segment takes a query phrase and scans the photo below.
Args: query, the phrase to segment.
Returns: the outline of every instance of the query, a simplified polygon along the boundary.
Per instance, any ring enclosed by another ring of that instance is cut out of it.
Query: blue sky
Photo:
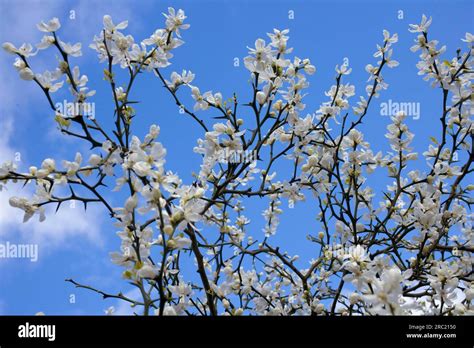
[[[407,31],[408,23],[419,23],[422,13],[434,17],[429,35],[447,46],[446,58],[451,59],[458,47],[465,47],[460,39],[473,28],[474,6],[471,1],[242,1],[30,1],[0,0],[0,42],[11,41],[17,46],[24,42],[38,43],[42,35],[36,29],[36,23],[57,16],[63,23],[58,35],[66,42],[83,42],[83,56],[73,60],[89,78],[89,86],[97,91],[95,98],[97,119],[111,120],[113,108],[108,87],[103,79],[103,66],[98,64],[95,52],[87,47],[94,35],[100,31],[104,14],[111,14],[115,22],[129,20],[128,32],[139,42],[165,23],[162,14],[168,6],[185,9],[191,28],[183,33],[184,45],[176,50],[171,66],[164,70],[165,77],[184,68],[196,74],[195,84],[203,91],[220,91],[227,99],[235,91],[243,103],[249,99],[248,71],[242,65],[234,68],[234,57],[243,60],[256,38],[263,37],[274,28],[290,29],[290,45],[298,57],[311,59],[318,72],[309,78],[310,86],[305,100],[308,114],[314,112],[327,97],[323,93],[334,83],[334,66],[347,57],[353,70],[346,80],[356,86],[356,96],[363,94],[367,78],[364,65],[377,61],[372,56],[378,43],[382,43],[382,29],[399,33],[399,41],[394,47],[394,57],[401,65],[383,74],[390,87],[373,104],[361,129],[374,150],[389,150],[384,135],[389,118],[380,114],[380,103],[388,100],[421,103],[420,120],[408,119],[408,124],[415,137],[413,145],[420,154],[428,147],[430,135],[439,135],[440,92],[432,89],[417,74],[418,55],[408,51],[415,36]],[[37,242],[40,249],[39,261],[35,263],[25,260],[0,259],[0,314],[33,314],[40,311],[50,314],[102,314],[104,309],[116,303],[84,290],[75,290],[63,280],[69,277],[111,292],[128,291],[120,277],[120,269],[109,262],[108,252],[118,249],[119,241],[114,228],[102,210],[92,206],[86,215],[80,207],[67,208],[56,215],[51,211],[45,223],[32,222],[21,224],[21,213],[8,207],[7,198],[11,193],[21,194],[15,186],[7,192],[0,193],[0,242],[21,243]],[[0,163],[13,158],[16,153],[21,155],[20,168],[26,170],[29,165],[39,165],[44,158],[72,159],[78,149],[87,158],[88,150],[84,144],[64,137],[55,130],[53,116],[41,91],[32,83],[20,80],[12,65],[13,57],[0,51]],[[159,124],[162,131],[159,139],[167,149],[167,168],[178,172],[184,181],[190,182],[192,171],[199,171],[200,157],[191,151],[202,134],[196,123],[181,114],[153,74],[142,74],[131,97],[141,101],[133,132],[142,137],[152,122]],[[301,208],[285,209],[279,231],[273,242],[309,260],[315,248],[306,242],[306,233],[318,233],[314,208],[305,203]],[[51,67],[56,58],[49,52],[31,60],[38,71]],[[254,233],[258,237],[263,222],[256,204],[250,216],[257,226]],[[62,101],[67,95],[60,92],[55,95],[57,101]],[[192,106],[190,96],[182,95],[188,106]],[[69,302],[70,294],[75,294],[76,303]],[[71,9],[75,11],[76,19],[69,19]],[[399,10],[403,10],[403,19],[398,18]],[[289,19],[289,11],[293,11],[294,19]],[[418,168],[426,168],[422,161]]]

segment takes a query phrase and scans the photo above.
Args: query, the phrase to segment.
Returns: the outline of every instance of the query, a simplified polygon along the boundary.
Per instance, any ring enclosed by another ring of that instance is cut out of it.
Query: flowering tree
[[[14,65],[22,79],[34,82],[42,89],[62,133],[82,140],[92,146],[86,162],[80,153],[59,167],[53,159],[45,159],[39,168],[34,166],[21,173],[11,161],[0,166],[1,183],[18,182],[34,184],[36,191],[31,198],[11,197],[10,204],[24,211],[24,223],[37,214],[43,222],[47,205],[57,206],[69,201],[103,205],[110,214],[122,243],[120,251],[111,254],[112,262],[124,268],[123,278],[139,290],[140,299],[105,292],[68,278],[73,285],[131,303],[137,314],[178,315],[239,315],[243,314],[274,315],[474,314],[473,258],[474,244],[471,209],[473,160],[473,34],[466,33],[467,50],[448,60],[441,60],[445,50],[427,36],[431,20],[423,16],[422,22],[408,29],[417,35],[412,51],[420,51],[419,73],[439,91],[442,102],[440,119],[441,133],[423,154],[427,164],[426,171],[408,170],[418,156],[409,145],[413,138],[401,112],[392,117],[386,133],[392,152],[375,152],[359,130],[372,102],[387,86],[381,71],[399,65],[392,57],[392,47],[399,38],[384,29],[382,41],[374,55],[377,61],[366,66],[369,79],[364,95],[351,107],[349,99],[356,94],[354,86],[344,81],[351,72],[348,64],[337,65],[335,83],[326,93],[327,99],[314,114],[304,114],[304,89],[308,87],[306,76],[316,72],[309,59],[291,58],[292,48],[288,48],[288,30],[272,30],[269,43],[259,38],[243,62],[250,72],[252,99],[241,102],[235,94],[226,100],[221,93],[204,92],[193,84],[194,74],[189,71],[165,73],[175,49],[182,45],[181,32],[189,28],[184,11],[169,8],[164,27],[139,43],[121,31],[127,29],[127,21],[115,25],[110,16],[103,16],[104,27],[90,46],[105,65],[104,77],[110,86],[114,108],[112,129],[103,126],[106,120],[96,118],[87,111],[95,91],[88,89],[88,78],[70,61],[81,54],[81,43],[67,44],[57,34],[61,24],[57,18],[37,26],[45,35],[35,50],[30,43],[18,47],[4,42],[3,49],[16,56]],[[193,182],[185,183],[165,166],[166,151],[158,139],[160,127],[152,124],[143,140],[133,135],[134,117],[138,117],[129,96],[140,73],[153,73],[182,111],[203,130],[194,151],[202,157],[202,164]],[[318,234],[307,238],[314,247],[314,258],[300,268],[296,258],[271,241],[277,231],[284,201],[290,208],[307,198],[318,210]],[[245,202],[264,198],[269,205],[263,212],[265,227],[262,232],[252,231],[250,221],[245,215]],[[58,50],[60,59],[58,69],[36,74],[30,59],[45,49]],[[76,107],[72,116],[57,107],[52,95],[66,83]],[[370,178],[374,170],[384,171],[393,182],[385,189],[382,201],[376,201]],[[198,115],[207,109],[218,113],[220,121],[212,124]],[[190,92],[196,103],[190,108],[181,103],[180,94]],[[127,194],[122,207],[111,207],[111,196]],[[282,161],[288,170],[284,175],[275,171],[275,166]],[[115,70],[124,69],[128,79],[121,81]]]

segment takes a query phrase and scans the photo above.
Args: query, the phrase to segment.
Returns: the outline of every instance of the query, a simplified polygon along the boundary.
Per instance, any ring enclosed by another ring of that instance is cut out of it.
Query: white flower
[[[104,28],[108,31],[112,33],[116,31],[117,30],[122,30],[128,27],[128,21],[124,21],[119,23],[118,25],[114,25],[114,24],[110,15],[105,15],[103,18],[103,22]]]
[[[244,63],[247,69],[253,72],[265,72],[267,63],[270,61],[272,55],[272,51],[270,46],[266,46],[264,39],[257,39],[255,42],[255,48],[248,47],[250,56],[244,57]]]
[[[167,85],[170,89],[175,90],[181,85],[186,84],[184,85],[189,85],[194,79],[195,75],[190,71],[183,70],[181,75],[175,72],[172,72],[171,77],[171,82],[167,80],[165,80],[165,81]]]
[[[194,86],[191,88],[192,96],[193,98],[196,102],[194,106],[194,110],[196,111],[202,109],[200,110],[205,110],[209,108],[209,104],[204,99],[203,95],[201,95],[199,88]]]
[[[37,25],[38,30],[42,31],[43,32],[54,32],[58,30],[61,26],[60,22],[58,18],[54,17],[54,18],[47,22],[48,23],[43,22],[43,21],[38,24]]]
[[[166,26],[169,31],[174,31],[179,38],[180,34],[179,29],[185,30],[189,28],[191,26],[188,24],[183,24],[184,20],[188,17],[186,17],[184,12],[181,8],[176,12],[174,8],[170,7],[168,9],[169,14],[167,14],[163,13],[166,19]]]
[[[88,87],[81,87],[78,92],[75,90],[72,91],[74,96],[76,96],[77,100],[84,101],[89,97],[94,96],[96,92],[97,91],[93,90],[88,91]]]
[[[102,162],[102,158],[98,155],[96,154],[92,154],[90,157],[88,162],[93,166],[97,166]]]
[[[390,38],[390,34],[387,30],[383,30],[384,41],[389,43],[389,44],[398,42],[398,34],[396,33],[392,36]]]
[[[470,43],[474,42],[474,35],[468,32],[466,32],[465,37],[465,39],[460,39],[465,42]]]
[[[158,275],[159,271],[157,268],[157,267],[147,264],[146,264],[142,266],[137,273],[137,274],[140,278],[144,278],[153,279]]]
[[[16,170],[17,166],[14,162],[10,161],[8,161],[6,162],[1,164],[0,167],[0,179],[2,176],[6,176],[11,172]]]
[[[381,277],[372,282],[372,292],[363,296],[363,300],[373,306],[368,310],[374,314],[385,315],[389,314],[396,315],[404,314],[401,308],[399,299],[402,294],[402,290],[401,283],[403,280],[400,269],[397,267],[393,267],[383,271]]]
[[[340,68],[339,69],[339,65],[336,65],[335,69],[338,74],[343,75],[349,75],[351,73],[352,69],[353,68],[349,68],[347,64],[342,64]]]
[[[163,315],[168,316],[176,316],[177,314],[176,310],[175,310],[174,306],[170,305],[171,304],[166,304],[164,309],[163,311]],[[157,314],[159,311],[159,309],[157,309],[156,312]]]
[[[389,68],[397,67],[399,64],[399,62],[395,60],[391,59],[391,56],[393,51],[391,49],[386,53],[385,58],[386,63]]]
[[[316,70],[315,66],[310,64],[306,64],[304,67],[304,71],[309,75],[315,74]]]
[[[66,54],[67,54],[74,57],[78,57],[82,55],[82,51],[81,50],[82,45],[80,42],[73,45],[61,41],[60,43],[62,48]]]
[[[182,281],[178,284],[180,285],[170,286],[168,286],[168,288],[173,294],[178,296],[179,297],[184,297],[189,296],[192,292],[192,287],[188,284]]]
[[[132,262],[130,261],[134,259],[133,258],[132,255],[125,255],[121,253],[117,252],[111,252],[110,254],[111,262],[117,265],[129,267]],[[129,249],[126,250],[131,250],[128,246]]]
[[[33,52],[33,46],[30,44],[23,43],[16,51],[16,53],[26,58],[31,57],[29,56],[34,56],[37,54],[37,50],[36,52]]]
[[[289,53],[293,50],[291,49],[287,49],[287,42],[289,38],[289,37],[285,35],[289,33],[289,29],[286,29],[281,31],[277,29],[273,29],[273,33],[267,33],[271,40],[271,46],[272,46],[278,49],[278,52],[282,54]]]
[[[143,40],[142,43],[146,45],[155,45],[159,47],[166,47],[167,43],[167,37],[168,39],[167,31],[163,29],[158,29],[147,39]]]
[[[422,21],[419,25],[409,24],[410,27],[409,31],[413,33],[418,32],[422,32],[426,33],[428,28],[430,25],[432,21],[432,20],[431,16],[428,21],[427,17],[423,14],[422,17]]]
[[[40,207],[30,202],[25,198],[13,197],[12,196],[9,200],[9,204],[13,207],[18,208],[24,211],[24,216],[23,221],[24,223],[28,221],[35,213],[39,213],[40,214],[39,221],[42,222],[45,220],[44,207]]]
[[[357,303],[358,301],[359,303],[360,298],[359,294],[355,292],[354,292],[350,294],[349,299],[351,305],[353,305]]]
[[[54,159],[48,158],[42,162],[41,168],[46,170],[50,173],[54,171],[55,169],[55,163]]]
[[[138,203],[138,197],[136,193],[132,196],[127,198],[126,202],[124,207],[127,212],[133,212],[133,210],[137,207]]]
[[[40,43],[36,44],[36,47],[39,49],[45,49],[54,44],[55,40],[55,38],[51,35],[44,35]]]
[[[170,249],[174,249],[178,250],[186,248],[189,248],[191,245],[191,240],[187,238],[178,236],[168,240],[166,246]]]
[[[145,136],[144,142],[146,143],[150,143],[151,141],[156,139],[160,133],[160,128],[158,125],[152,124],[149,129],[149,133]]]
[[[80,167],[80,165],[82,161],[82,155],[78,152],[77,154],[76,152],[75,160],[73,161],[65,161],[65,159],[62,163],[64,168],[65,167],[67,171],[67,176],[70,177],[75,176]]]
[[[361,245],[356,245],[355,247],[351,248],[350,252],[345,255],[345,258],[348,258],[350,262],[363,263],[367,261],[368,261],[369,257],[367,253],[365,248]]]
[[[132,168],[134,169],[133,170],[137,175],[141,177],[145,177],[150,174],[151,170],[151,166],[149,163],[144,161],[142,161],[135,163]]]
[[[364,140],[363,134],[359,131],[356,129],[351,129],[351,130],[347,136],[343,138],[342,144],[342,148],[345,149],[350,149],[355,147],[356,146],[361,145],[365,147],[368,145]]]
[[[60,81],[55,83],[52,83],[57,80],[61,75],[62,74],[60,70],[59,69],[53,72],[49,71],[46,71],[42,74],[36,74],[36,78],[43,88],[47,89],[50,92],[56,92],[60,88],[62,87],[64,82]]]

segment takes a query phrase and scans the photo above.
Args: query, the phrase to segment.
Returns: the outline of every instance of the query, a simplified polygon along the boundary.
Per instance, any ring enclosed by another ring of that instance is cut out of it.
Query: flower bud
[[[354,292],[349,296],[349,298],[350,304],[353,305],[357,303],[360,299],[359,294],[358,294]]]
[[[13,44],[9,42],[4,42],[2,46],[4,50],[8,52],[9,53],[14,54],[18,51],[17,50]]]
[[[172,226],[170,225],[166,225],[165,227],[164,225],[163,232],[168,235],[172,235],[172,234],[174,230]]]
[[[25,68],[20,70],[20,78],[27,81],[30,81],[34,79],[34,75],[33,71],[29,68]]]
[[[261,105],[265,104],[266,100],[266,94],[264,92],[260,91],[258,93],[257,91],[256,98],[257,102]]]
[[[166,242],[166,246],[170,249],[175,249],[177,246],[176,242],[172,239],[171,239]]]
[[[95,154],[92,154],[89,159],[89,164],[93,165],[91,166],[96,166],[100,164],[102,160],[102,159],[99,155]]]

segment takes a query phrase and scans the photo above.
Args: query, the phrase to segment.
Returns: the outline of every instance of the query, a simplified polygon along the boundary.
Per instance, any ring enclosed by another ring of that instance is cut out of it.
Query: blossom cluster
[[[102,120],[81,112],[67,116],[55,107],[52,94],[67,85],[75,103],[82,105],[95,96],[88,86],[88,79],[70,60],[81,55],[82,43],[71,44],[61,40],[57,33],[61,26],[57,18],[37,25],[45,35],[38,45],[3,43],[4,50],[16,56],[14,66],[22,79],[35,82],[45,94],[61,133],[91,144],[90,153],[58,162],[51,157],[23,172],[11,161],[0,165],[0,189],[17,182],[36,184],[32,197],[12,197],[9,204],[24,211],[24,222],[38,214],[40,222],[46,218],[48,205],[59,207],[65,201],[79,201],[86,207],[100,203],[109,213],[120,240],[120,249],[110,253],[112,262],[123,268],[123,278],[141,291],[141,299],[128,298],[121,292],[109,296],[130,302],[139,314],[176,315],[401,315],[465,315],[474,313],[472,201],[473,142],[473,34],[466,33],[467,51],[449,60],[441,60],[447,49],[427,37],[431,20],[424,16],[420,25],[410,25],[410,31],[418,35],[411,51],[420,51],[419,74],[442,91],[441,139],[434,138],[425,153],[426,171],[409,169],[420,157],[411,146],[414,137],[402,111],[391,117],[386,134],[390,151],[373,150],[360,128],[373,100],[389,87],[381,72],[399,65],[393,58],[393,47],[399,37],[384,30],[382,43],[376,46],[375,63],[365,65],[368,76],[366,89],[355,102],[356,87],[348,80],[352,70],[347,63],[335,66],[335,82],[325,93],[326,98],[313,113],[306,113],[308,79],[317,70],[309,59],[296,57],[288,44],[290,31],[274,29],[267,40],[259,38],[243,60],[250,75],[251,99],[242,102],[235,94],[228,99],[219,91],[200,91],[195,74],[188,70],[164,75],[164,69],[170,66],[174,50],[184,44],[181,33],[189,27],[184,10],[167,9],[164,26],[139,43],[126,32],[128,21],[115,24],[109,15],[103,17],[103,28],[90,45],[105,66],[104,78],[110,86],[114,103],[112,131],[101,126]],[[128,97],[140,73],[152,72],[184,113],[203,130],[193,151],[203,160],[192,181],[186,183],[166,165],[166,148],[159,142],[160,126],[152,124],[143,138],[132,134],[133,119],[141,117]],[[287,209],[294,208],[308,200],[317,210],[316,234],[307,235],[313,258],[305,261],[275,245],[276,233],[299,233],[303,231],[281,231],[279,223]],[[35,72],[30,60],[43,50],[55,47],[61,55],[55,71]],[[252,199],[264,204],[262,229],[250,219],[245,206]],[[386,174],[390,182],[382,193],[374,192],[374,172]],[[224,161],[222,153],[236,155],[250,152],[257,155],[250,161]],[[200,114],[211,110],[219,115],[214,123],[201,118]],[[179,96],[184,92],[193,99],[193,107],[186,107]],[[114,70],[121,67],[129,77],[124,83]],[[289,171],[277,172],[276,163],[282,163]],[[71,280],[75,286],[105,293]],[[118,208],[110,202],[123,202]]]

